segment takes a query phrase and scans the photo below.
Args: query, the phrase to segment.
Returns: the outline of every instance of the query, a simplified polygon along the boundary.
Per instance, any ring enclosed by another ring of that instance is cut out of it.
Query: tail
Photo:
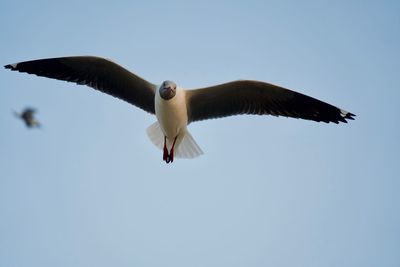
[[[186,133],[182,140],[178,145],[175,150],[175,157],[184,158],[194,158],[199,156],[203,154],[203,152],[197,144],[191,135],[187,130]],[[155,122],[147,128],[147,134],[152,143],[162,150],[164,145],[164,135],[162,131],[158,122]]]

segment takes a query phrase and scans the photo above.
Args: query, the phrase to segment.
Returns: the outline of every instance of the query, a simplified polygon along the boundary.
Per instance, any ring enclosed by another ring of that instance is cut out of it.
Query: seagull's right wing
[[[189,122],[242,114],[250,114],[282,116],[290,117],[329,123],[348,122],[345,120],[352,120],[355,115],[351,113],[319,100],[291,90],[271,84],[257,81],[241,80],[218,85],[210,87],[186,91],[187,105]]]
[[[55,79],[67,81],[89,86],[98,90],[116,97],[128,102],[150,113],[155,113],[154,104],[154,99],[156,86],[134,74],[117,64],[109,60],[103,58],[90,56],[76,56],[74,57],[65,57],[44,59],[29,61],[6,65],[5,68],[17,71]]]

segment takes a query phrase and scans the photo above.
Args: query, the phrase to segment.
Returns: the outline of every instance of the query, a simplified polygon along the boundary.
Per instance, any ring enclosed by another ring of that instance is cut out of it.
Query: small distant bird
[[[5,68],[17,71],[76,83],[82,85],[86,85],[126,101],[152,114],[156,114],[157,121],[147,129],[147,133],[152,142],[163,151],[163,159],[166,163],[173,162],[174,157],[191,158],[197,157],[203,153],[186,128],[189,123],[202,120],[242,114],[249,114],[281,116],[297,118],[327,123],[331,122],[336,123],[354,119],[354,114],[303,94],[271,84],[259,81],[245,80],[239,80],[204,88],[188,90],[178,87],[174,82],[166,80],[159,85],[153,84],[130,72],[121,66],[109,60],[103,58],[90,56],[76,56],[74,57],[66,57],[42,59],[6,65]]]
[[[23,120],[28,128],[34,128],[34,127],[38,128],[40,127],[40,123],[35,119],[34,114],[37,112],[36,109],[30,108],[26,108],[21,112],[23,113],[19,113],[14,111],[14,115]]]

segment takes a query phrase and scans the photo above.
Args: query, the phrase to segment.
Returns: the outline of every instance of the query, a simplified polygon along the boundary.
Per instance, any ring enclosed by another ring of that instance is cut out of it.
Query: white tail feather
[[[146,131],[148,136],[152,143],[162,150],[163,149],[164,135],[162,131],[158,122],[156,122],[154,123],[148,127]]]
[[[176,143],[177,147],[175,149],[175,157],[182,158],[194,158],[199,156],[203,154],[203,152],[191,135],[187,130],[180,143]],[[162,131],[158,122],[155,122],[147,128],[146,132],[148,136],[152,143],[162,150],[164,145],[164,135]]]
[[[194,158],[199,156],[203,154],[203,152],[191,135],[187,130],[183,139],[176,150],[175,155],[176,157],[185,158]]]

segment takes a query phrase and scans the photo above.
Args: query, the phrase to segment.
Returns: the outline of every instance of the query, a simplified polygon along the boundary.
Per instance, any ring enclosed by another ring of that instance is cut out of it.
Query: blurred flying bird
[[[14,111],[14,115],[19,118],[23,120],[28,128],[32,128],[37,127],[35,128],[40,128],[40,123],[35,119],[34,114],[37,113],[36,109],[30,108],[26,108],[20,113]]]
[[[178,86],[174,82],[166,80],[159,85],[153,84],[132,73],[121,66],[107,59],[90,56],[75,56],[73,57],[66,57],[42,59],[11,64],[4,66],[8,69],[89,86],[108,94],[126,101],[152,114],[156,114],[157,121],[147,129],[147,133],[152,142],[163,151],[163,159],[166,163],[173,162],[174,157],[191,158],[197,157],[203,153],[186,128],[189,123],[202,120],[242,114],[272,115],[290,117],[329,123],[348,122],[345,120],[353,120],[355,115],[342,109],[305,95],[282,87],[260,81],[246,80],[239,80],[204,88],[188,90]]]

